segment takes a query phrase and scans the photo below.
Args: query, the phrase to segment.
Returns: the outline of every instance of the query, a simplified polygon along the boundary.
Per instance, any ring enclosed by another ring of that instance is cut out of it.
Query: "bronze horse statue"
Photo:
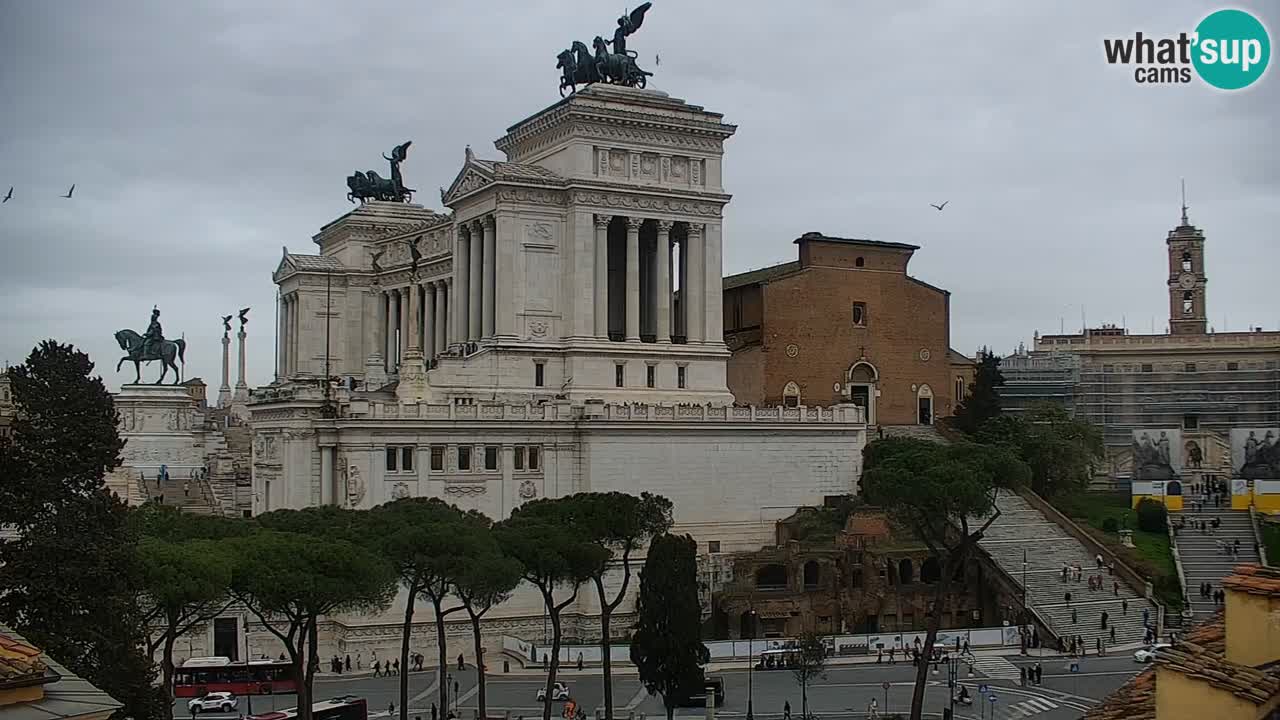
[[[178,384],[181,380],[181,373],[175,360],[184,364],[185,340],[165,340],[156,347],[151,348],[144,357],[142,353],[143,337],[131,329],[118,330],[114,335],[121,349],[128,353],[117,362],[117,373],[124,361],[129,360],[135,363],[135,384],[140,382],[140,362],[158,360],[162,361],[162,374],[155,384],[160,385],[166,376],[169,368],[173,368],[175,379],[172,384]]]
[[[574,41],[571,48],[563,51],[558,56],[557,68],[562,70],[562,76],[560,86],[560,93],[563,98],[565,88],[571,88],[571,93],[576,93],[577,85],[588,85],[602,80],[597,71],[596,62],[585,44],[579,41]]]
[[[362,203],[370,199],[385,201],[408,202],[412,201],[412,194],[415,190],[404,186],[399,165],[407,158],[408,149],[412,141],[408,141],[394,148],[391,157],[383,154],[384,159],[389,161],[391,168],[391,177],[385,180],[372,170],[364,172],[357,171],[346,179],[349,190],[347,197],[350,202],[355,202],[358,198]]]

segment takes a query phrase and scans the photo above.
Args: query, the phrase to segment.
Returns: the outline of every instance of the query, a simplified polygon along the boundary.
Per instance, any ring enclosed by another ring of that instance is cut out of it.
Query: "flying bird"
[[[67,194],[60,196],[68,199],[72,198],[76,185],[74,183],[70,188]]]
[[[3,199],[4,200],[0,200],[0,204],[7,202],[12,198],[13,194],[14,187],[12,185]]]
[[[660,54],[655,54],[655,65],[660,65]]]
[[[933,204],[932,203],[929,205],[939,211],[942,211],[949,202],[950,201],[944,201],[941,205]]]

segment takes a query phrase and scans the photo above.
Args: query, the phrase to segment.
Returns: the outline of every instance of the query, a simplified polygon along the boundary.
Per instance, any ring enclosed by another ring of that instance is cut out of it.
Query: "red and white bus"
[[[344,696],[312,704],[312,714],[313,720],[368,720],[367,702],[364,698],[349,696]],[[294,720],[297,716],[297,707],[250,716],[247,720]]]
[[[295,693],[297,688],[293,665],[289,662],[273,660],[233,661],[226,657],[198,657],[189,659],[180,667],[175,669],[174,684],[174,696],[180,698],[201,697],[211,692],[227,692],[239,696],[281,694]]]

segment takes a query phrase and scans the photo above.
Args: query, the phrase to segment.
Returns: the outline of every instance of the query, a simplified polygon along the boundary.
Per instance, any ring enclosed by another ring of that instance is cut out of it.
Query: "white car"
[[[192,715],[202,712],[211,711],[229,713],[237,707],[237,698],[229,692],[211,692],[202,697],[190,700],[187,707]]]
[[[1134,658],[1135,662],[1144,663],[1148,663],[1152,661],[1159,650],[1172,646],[1168,643],[1158,643],[1150,645],[1138,650],[1134,654]]]
[[[552,702],[569,699],[570,695],[570,691],[566,684],[558,681],[553,685],[552,692]],[[538,690],[536,694],[536,700],[539,702],[545,702],[546,696],[546,690],[544,686]]]

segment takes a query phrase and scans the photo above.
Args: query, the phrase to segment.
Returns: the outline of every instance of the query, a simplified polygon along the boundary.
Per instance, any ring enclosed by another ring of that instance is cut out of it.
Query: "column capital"
[[[689,237],[701,237],[704,233],[704,226],[700,223],[686,223],[687,227],[687,233]]]
[[[596,228],[607,228],[614,216],[596,214],[594,217],[594,223]]]
[[[656,223],[659,233],[669,233],[674,226],[674,222],[669,220],[657,220]]]
[[[480,217],[472,220],[468,224],[473,228],[472,231],[473,233],[482,235],[483,231],[483,221]]]
[[[456,228],[458,239],[463,240],[469,240],[470,232],[469,223],[459,223]]]
[[[496,229],[496,217],[492,213],[481,218],[480,223],[483,228],[491,230]]]
[[[631,217],[629,216],[625,218],[626,225],[628,230],[638,230],[643,223],[645,222],[646,218],[640,217]]]

